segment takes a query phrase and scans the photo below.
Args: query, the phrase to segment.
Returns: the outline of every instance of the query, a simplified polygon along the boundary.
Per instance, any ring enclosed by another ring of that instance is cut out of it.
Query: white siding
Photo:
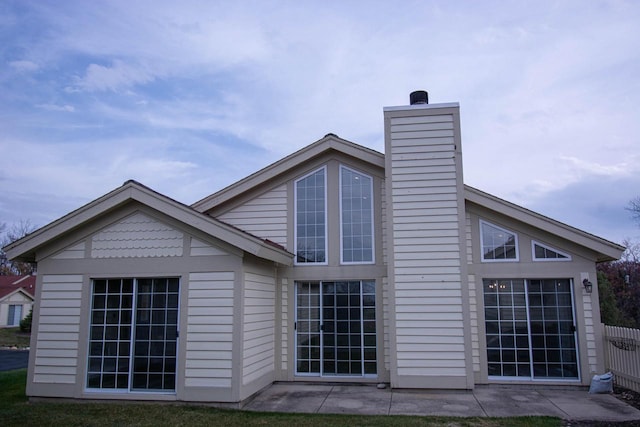
[[[386,371],[390,371],[390,343],[389,339],[390,327],[389,294],[389,282],[387,277],[384,277],[382,284],[382,296],[383,318],[383,345],[384,367]]]
[[[454,139],[454,119],[452,113],[417,117],[390,118],[390,145],[387,149],[387,165],[391,165],[391,174],[387,173],[387,179],[391,178],[391,203],[387,204],[388,221],[393,224],[393,235],[388,239],[394,266],[396,325],[397,375],[409,377],[432,376],[466,377],[461,273],[460,220],[458,209],[457,178]]]
[[[289,322],[288,309],[288,279],[282,279],[281,290],[282,288],[281,307],[282,324],[281,335],[281,343],[282,356],[281,367],[285,372],[288,368],[288,326]]]
[[[275,285],[275,279],[271,276],[249,273],[245,273],[244,311],[243,330],[244,334],[243,345],[243,385],[248,384],[264,375],[274,371],[275,365]]]
[[[39,315],[34,372],[34,383],[59,383],[72,384],[76,383],[76,373],[79,362],[78,355],[81,303],[82,275],[45,275],[42,279],[42,284]]]
[[[66,248],[50,258],[54,259],[81,259],[85,258],[85,250],[86,244],[83,240],[82,242]]]
[[[183,233],[171,227],[141,213],[137,213],[115,224],[111,225],[92,237],[91,258],[120,258],[153,257],[183,256]]]
[[[222,255],[226,255],[226,252],[216,247],[195,238],[191,238],[190,251],[191,256],[201,256]]]
[[[231,387],[232,364],[234,272],[212,272],[210,273],[193,273],[189,274],[188,295],[188,317],[186,353],[185,386],[218,387]]]
[[[593,310],[591,294],[584,294],[583,299],[583,304],[586,340],[588,364],[590,373],[597,373],[598,369],[595,334],[593,316]],[[582,373],[583,377],[589,374],[587,373]]]
[[[263,194],[217,217],[218,219],[264,239],[268,239],[283,246],[287,245],[287,195],[286,186],[282,185]]]
[[[468,275],[470,306],[471,341],[472,343],[472,360],[474,372],[480,372],[480,352],[478,320],[478,305],[477,303],[478,293],[475,275]]]

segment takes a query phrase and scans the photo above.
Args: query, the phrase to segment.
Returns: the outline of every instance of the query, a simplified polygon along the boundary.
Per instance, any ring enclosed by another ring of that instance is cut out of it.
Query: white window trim
[[[329,229],[327,211],[328,207],[327,190],[327,166],[325,165],[308,173],[294,181],[294,265],[299,266],[307,266],[328,265],[329,254],[328,251],[328,227]],[[297,236],[297,191],[297,186],[298,182],[320,171],[320,170],[324,170],[324,198],[325,202],[324,207],[325,233],[324,238],[325,248],[324,246],[325,256],[325,262],[315,262],[299,263],[297,260],[297,245],[298,241]]]
[[[485,262],[489,263],[496,262],[519,262],[519,241],[518,234],[515,232],[502,227],[490,222],[480,219],[479,222],[480,226],[479,230],[480,238],[480,248],[481,262]],[[484,224],[493,227],[510,234],[514,235],[514,241],[516,254],[515,258],[501,259],[484,259],[484,247],[482,227]]]
[[[538,262],[564,262],[571,261],[572,259],[571,255],[565,252],[535,240],[532,240],[531,242],[532,260]],[[535,244],[543,248],[557,253],[566,257],[567,258],[537,258],[535,254]]]
[[[340,164],[339,173],[339,201],[340,233],[339,237],[340,243],[340,263],[344,265],[360,265],[367,264],[365,265],[375,264],[375,216],[373,198],[374,200],[373,181],[373,177],[370,175],[346,166]],[[372,253],[372,257],[371,261],[354,261],[346,262],[343,258],[343,225],[342,194],[342,170],[344,169],[367,177],[370,179],[371,195],[370,201],[371,207],[371,233],[372,243],[371,247]]]

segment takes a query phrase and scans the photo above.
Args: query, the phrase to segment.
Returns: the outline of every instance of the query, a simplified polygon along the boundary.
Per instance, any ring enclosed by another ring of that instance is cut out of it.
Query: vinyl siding
[[[226,252],[216,247],[195,238],[191,238],[190,249],[190,256],[205,256],[222,255],[226,255]]]
[[[92,238],[91,258],[124,258],[183,256],[183,233],[168,226],[142,213],[136,213],[117,223],[103,229]]]
[[[390,341],[389,337],[390,329],[390,321],[389,298],[389,283],[387,278],[385,276],[382,283],[382,296],[383,318],[383,348],[384,364],[384,368],[387,372],[390,371]]]
[[[417,117],[390,118],[391,149],[387,148],[391,169],[391,206],[387,206],[389,219],[393,226],[393,235],[390,241],[394,266],[397,375],[409,377],[432,376],[466,377],[461,274],[461,258],[456,165],[454,141],[454,120],[451,114]]]
[[[264,239],[268,239],[283,246],[287,245],[287,195],[286,186],[282,185],[263,194],[229,211],[217,216],[218,219]]]
[[[242,381],[243,385],[248,384],[264,375],[274,371],[275,365],[275,279],[270,276],[246,272],[245,277],[243,336],[243,376]]]
[[[480,373],[480,350],[478,322],[478,302],[477,287],[475,275],[471,274],[467,276],[468,278],[470,309],[471,339],[472,347],[472,354],[473,372]],[[472,251],[473,247],[472,240],[471,216],[467,211],[465,221],[466,245],[467,262],[470,266],[473,262]]]
[[[185,369],[185,387],[231,387],[232,365],[234,274],[233,272],[211,272],[209,273],[193,273],[189,274],[188,295],[188,317]]]
[[[585,329],[587,352],[587,357],[590,373],[598,372],[598,364],[593,316],[592,298],[590,294],[585,294],[583,298],[583,305]],[[582,373],[583,377],[587,376],[587,373]]]
[[[281,301],[281,319],[282,323],[281,336],[281,367],[284,372],[288,369],[288,348],[289,344],[288,339],[288,326],[289,322],[288,309],[288,279],[282,279],[281,290],[282,288]]]
[[[44,275],[42,279],[42,286],[39,305],[39,313],[33,383],[57,383],[72,384],[76,383],[76,373],[79,362],[78,357],[82,286],[83,279],[82,275]]]
[[[85,258],[85,250],[86,244],[83,240],[82,242],[64,249],[50,258],[54,259],[81,259]]]

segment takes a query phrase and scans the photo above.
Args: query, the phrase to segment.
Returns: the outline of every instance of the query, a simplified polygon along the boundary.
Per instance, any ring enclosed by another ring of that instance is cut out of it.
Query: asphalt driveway
[[[18,369],[27,368],[28,364],[29,352],[28,350],[0,350],[0,371],[6,371]]]

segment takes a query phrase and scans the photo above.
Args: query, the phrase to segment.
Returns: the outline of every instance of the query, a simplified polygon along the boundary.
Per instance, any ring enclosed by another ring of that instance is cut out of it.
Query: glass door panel
[[[320,287],[319,283],[307,282],[298,282],[296,286],[297,297],[296,322],[296,371],[300,374],[320,374]]]
[[[529,293],[530,321],[532,325],[532,338],[533,372],[535,378],[578,378],[578,372],[573,313],[571,294],[571,282],[567,279],[552,279],[548,280],[529,280]]]

